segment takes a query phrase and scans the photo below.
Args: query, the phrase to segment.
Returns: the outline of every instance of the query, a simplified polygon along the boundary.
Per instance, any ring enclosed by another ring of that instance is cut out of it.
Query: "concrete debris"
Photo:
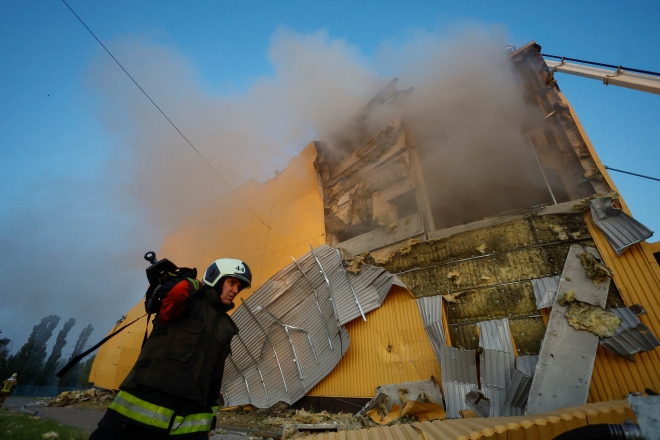
[[[569,305],[565,315],[570,325],[577,330],[585,330],[593,333],[601,337],[613,337],[621,322],[621,319],[612,312],[604,309],[598,306],[594,306],[583,302],[575,301]]]
[[[308,412],[304,410],[297,410],[294,415],[287,417],[270,417],[265,420],[265,423],[282,428],[282,440],[293,438],[301,437],[305,431],[343,431],[359,429],[371,426],[363,416],[344,413],[333,414],[326,411],[316,413]]]
[[[390,262],[392,258],[398,255],[408,255],[412,250],[413,246],[421,242],[416,239],[410,238],[403,242],[374,251],[368,252],[364,252],[358,255],[353,255],[345,249],[340,247],[341,256],[345,267],[347,271],[353,274],[358,274],[364,264],[375,264],[381,266]]]
[[[471,410],[475,413],[480,417],[489,417],[491,410],[490,408],[491,406],[490,400],[484,396],[482,392],[476,388],[472,388],[469,393],[465,397],[465,402]]]
[[[603,310],[607,297],[610,281],[609,277],[603,282],[594,284],[584,269],[580,254],[590,253],[596,261],[600,259],[600,255],[596,249],[572,244],[568,253],[558,288],[557,300],[552,308],[529,393],[526,410],[526,414],[537,414],[563,408],[586,404],[599,337],[590,331],[578,331],[567,320],[573,315],[578,316],[575,311],[566,316],[569,309],[573,304],[585,303]],[[586,327],[595,328],[596,324],[588,321]]]
[[[618,193],[612,191],[605,194],[601,194],[592,196],[579,201],[573,205],[572,210],[576,212],[581,212],[585,210],[590,208],[590,201],[598,199],[611,199],[618,200],[619,198]]]
[[[374,261],[377,265],[382,265],[386,264],[391,261],[394,256],[401,255],[405,255],[409,254],[412,250],[413,246],[420,243],[419,239],[410,238],[402,243],[379,250],[370,252],[370,254]]]
[[[367,415],[375,422],[380,425],[388,424],[403,417],[408,417],[420,421],[444,419],[446,414],[442,402],[442,393],[437,383],[433,379],[428,381],[412,382],[388,385],[384,385],[377,388],[376,395],[357,415]]]
[[[583,266],[589,277],[593,280],[594,286],[596,286],[601,282],[605,281],[609,279],[614,275],[614,271],[609,268],[603,264],[601,260],[596,258],[590,253],[585,252],[580,254],[581,261]]]
[[[445,410],[438,403],[428,403],[417,401],[408,401],[401,407],[398,405],[393,405],[389,413],[382,417],[380,411],[376,409],[371,410],[367,414],[373,421],[379,425],[390,425],[396,422],[407,421],[413,421],[420,422],[436,420],[444,420],[446,416]]]
[[[474,411],[470,410],[460,410],[459,412],[460,416],[462,419],[475,418],[479,418],[479,417]]]
[[[114,393],[110,391],[100,389],[92,388],[87,390],[73,391],[66,391],[61,393],[55,400],[50,402],[47,406],[54,407],[61,407],[68,406],[86,401],[89,401],[93,403],[109,401],[114,399]]]

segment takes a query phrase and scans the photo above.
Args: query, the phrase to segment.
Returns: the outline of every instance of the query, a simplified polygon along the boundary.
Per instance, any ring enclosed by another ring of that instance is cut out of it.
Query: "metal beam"
[[[559,72],[602,81],[606,85],[614,85],[656,94],[660,94],[660,77],[646,74],[631,72],[621,68],[613,69],[584,65],[565,61],[551,61],[546,59],[545,62],[552,72]]]

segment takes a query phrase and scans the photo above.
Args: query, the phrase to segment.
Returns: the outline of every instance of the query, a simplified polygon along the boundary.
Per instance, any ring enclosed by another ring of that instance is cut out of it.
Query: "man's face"
[[[239,292],[241,288],[241,282],[239,279],[232,277],[225,277],[222,286],[222,290],[220,294],[220,300],[222,304],[227,306],[231,304],[236,296]]]

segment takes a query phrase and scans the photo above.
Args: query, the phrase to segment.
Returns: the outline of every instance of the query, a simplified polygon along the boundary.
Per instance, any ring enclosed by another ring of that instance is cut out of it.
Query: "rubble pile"
[[[88,401],[92,403],[96,403],[111,402],[114,397],[114,393],[110,391],[100,389],[92,388],[87,390],[71,391],[66,391],[57,396],[57,398],[49,403],[48,406],[53,407],[61,407],[68,406]]]

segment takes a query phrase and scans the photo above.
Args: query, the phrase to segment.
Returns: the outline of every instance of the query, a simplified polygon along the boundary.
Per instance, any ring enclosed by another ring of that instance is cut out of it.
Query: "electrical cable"
[[[619,66],[601,63],[588,61],[566,57],[547,54],[540,54],[544,57],[559,59],[561,60],[572,61],[587,64],[598,66],[624,70],[639,73],[657,76],[660,76],[659,72],[650,71],[637,69],[623,66]]]
[[[263,221],[252,209],[228,183],[208,161],[194,146],[152,99],[116,58],[112,54],[109,50],[69,5],[65,0],[61,0],[73,14],[112,58],[116,63],[126,74],[140,90],[166,119],[197,154],[213,171],[229,189],[266,227],[270,229],[270,226]]]
[[[658,178],[648,176],[635,173],[627,171],[617,169],[606,166],[605,167],[604,165],[605,169],[618,172],[627,174],[652,180],[659,181],[660,181],[660,179]]]

